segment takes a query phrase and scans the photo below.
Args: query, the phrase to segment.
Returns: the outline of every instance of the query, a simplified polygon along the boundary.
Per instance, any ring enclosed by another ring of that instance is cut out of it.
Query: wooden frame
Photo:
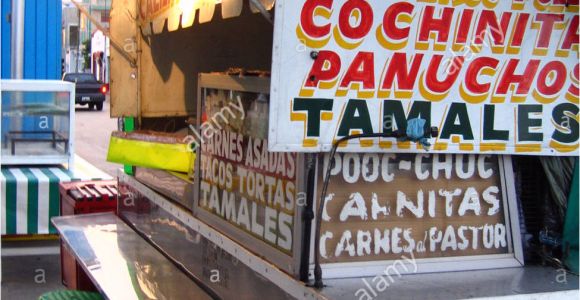
[[[416,259],[409,254],[403,254],[399,260],[384,260],[357,262],[325,263],[321,264],[323,272],[323,278],[341,278],[375,276],[389,276],[405,274],[458,271],[515,267],[522,267],[524,263],[518,209],[517,207],[511,156],[498,156],[498,164],[502,195],[502,200],[505,224],[507,232],[508,253],[504,254],[477,255],[434,258],[424,258]],[[310,262],[314,262],[314,243],[310,244]],[[313,279],[314,264],[309,264],[309,278]],[[315,234],[313,229],[310,236],[313,242]],[[320,173],[317,163],[317,175]],[[388,270],[393,273],[385,274]],[[408,261],[413,259],[413,263]]]

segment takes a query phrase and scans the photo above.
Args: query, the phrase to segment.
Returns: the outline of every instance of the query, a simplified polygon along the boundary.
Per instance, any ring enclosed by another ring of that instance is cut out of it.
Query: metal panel
[[[48,23],[47,25],[48,5],[47,1],[36,1],[36,29],[34,32],[37,38],[35,38],[37,46],[36,45],[37,50],[34,54],[34,58],[35,78],[47,78],[47,55],[50,49],[46,49],[48,36],[47,35]]]
[[[24,79],[60,79],[61,75],[61,14],[62,4],[61,0],[46,0],[42,1],[25,1],[24,58]],[[6,79],[11,78],[10,72],[11,68],[11,24],[8,22],[11,11],[11,0],[2,0],[1,7],[1,58],[2,62],[1,71],[1,78]]]
[[[559,274],[563,274],[563,269],[557,270],[550,267],[536,267],[514,268],[474,271],[454,272],[408,275],[401,276],[393,271],[382,276],[361,278],[325,280],[326,286],[322,292],[327,299],[428,299],[433,300],[458,299],[578,299],[578,279],[573,274],[573,279],[565,281],[557,281]]]
[[[119,171],[119,190],[121,194],[119,201],[119,215],[124,219],[144,237],[169,256],[174,259],[190,273],[219,294],[224,299],[255,299],[260,296],[269,299],[325,299],[317,291],[294,279],[269,262],[263,259],[263,253],[255,254],[247,250],[246,243],[242,246],[226,236],[190,214],[190,212],[171,202],[140,183],[134,178]],[[211,270],[217,270],[221,275],[222,281],[210,281]]]
[[[53,219],[53,223],[59,232],[65,247],[71,250],[77,261],[101,293],[108,299],[214,299],[215,295],[192,280],[175,265],[144,240],[119,218],[112,213],[101,213],[84,215],[58,217]]]
[[[62,30],[61,25],[62,15],[61,0],[60,0],[47,4],[48,12],[47,22],[49,23],[47,27],[47,35],[46,48],[50,51],[47,51],[46,56],[47,79],[60,79],[62,75],[62,53],[61,49],[62,45]]]
[[[564,277],[562,271],[547,267],[531,267],[408,275],[400,275],[401,267],[394,264],[393,270],[381,277],[334,279],[325,280],[326,286],[321,290],[315,290],[289,277],[260,257],[249,252],[243,247],[189,214],[188,212],[139,183],[132,177],[121,172],[119,175],[120,189],[124,196],[120,202],[120,215],[147,239],[194,275],[198,277],[225,299],[254,299],[259,298],[278,299],[290,296],[300,299],[393,299],[464,299],[476,297],[494,297],[521,294],[528,297],[532,293],[540,293],[553,299],[578,299],[578,282],[574,276],[563,282],[557,280]],[[222,283],[210,283],[208,274],[203,274],[203,269],[210,270],[214,268],[228,271],[231,276],[228,280],[235,282],[235,288],[224,288]],[[207,257],[212,254],[216,257],[208,268],[203,256]],[[275,292],[277,287],[283,290]]]
[[[1,30],[0,35],[0,43],[3,47],[0,47],[1,57],[1,72],[0,76],[2,79],[6,79],[10,78],[11,66],[11,28],[11,24],[9,21],[11,13],[11,0],[2,0],[1,3],[0,10],[1,14],[0,19],[0,26]]]

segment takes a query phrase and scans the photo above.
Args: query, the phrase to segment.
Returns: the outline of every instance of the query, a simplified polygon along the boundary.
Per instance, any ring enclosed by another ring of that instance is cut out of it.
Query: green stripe
[[[12,173],[5,169],[0,170],[6,179],[6,191],[4,191],[6,195],[6,234],[16,234],[16,180]]]
[[[48,169],[42,168],[41,170],[49,179],[49,233],[58,233],[50,220],[52,217],[60,215],[60,205],[59,182],[59,178]]]
[[[21,170],[28,180],[28,184],[27,188],[28,192],[28,199],[27,203],[28,205],[27,220],[27,224],[28,234],[38,234],[38,186],[39,184],[38,180],[31,171],[27,168],[21,168]]]

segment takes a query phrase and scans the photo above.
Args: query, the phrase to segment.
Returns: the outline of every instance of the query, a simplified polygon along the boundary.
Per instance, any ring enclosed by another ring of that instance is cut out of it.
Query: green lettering
[[[393,100],[383,100],[383,133],[392,133],[395,128],[405,132],[407,125],[407,121],[414,118],[421,118],[426,120],[425,126],[425,130],[429,129],[431,125],[431,102],[427,101],[414,101],[411,106],[410,110],[406,118],[405,115],[403,105],[401,101]]]
[[[347,103],[342,120],[341,121],[338,132],[338,136],[349,136],[352,129],[360,129],[364,133],[373,133],[373,130],[371,122],[370,116],[367,105],[366,100],[350,99]]]
[[[518,141],[543,141],[543,133],[539,132],[530,132],[530,127],[541,127],[542,123],[542,119],[536,118],[530,118],[530,113],[539,113],[540,117],[544,106],[537,104],[530,105],[519,105],[518,108],[517,113]]]
[[[448,114],[447,114],[441,133],[441,139],[449,139],[452,134],[458,135],[462,136],[463,140],[472,140],[474,139],[467,110],[467,107],[465,103],[451,103]],[[460,121],[456,124],[456,120]]]
[[[326,99],[304,98],[295,98],[293,105],[293,111],[307,111],[307,128],[306,135],[312,137],[312,136],[319,137],[320,135],[320,128],[321,114],[323,111],[327,111],[331,112],[333,105],[333,99]]]
[[[483,140],[498,140],[507,141],[509,138],[509,130],[498,130],[494,129],[495,115],[495,105],[484,105],[483,120]]]
[[[553,108],[552,115],[552,120],[557,124],[563,127],[568,129],[567,132],[560,130],[556,127],[556,128],[552,135],[552,139],[558,142],[563,143],[573,143],[578,141],[579,137],[579,122],[573,117],[578,115],[579,111],[579,107],[571,103],[562,103]],[[565,113],[569,113],[568,115]]]

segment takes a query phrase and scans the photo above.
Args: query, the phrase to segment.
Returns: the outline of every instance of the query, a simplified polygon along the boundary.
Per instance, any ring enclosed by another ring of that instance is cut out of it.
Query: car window
[[[93,74],[66,74],[64,78],[65,81],[76,82],[82,83],[83,82],[96,82],[96,79]]]

